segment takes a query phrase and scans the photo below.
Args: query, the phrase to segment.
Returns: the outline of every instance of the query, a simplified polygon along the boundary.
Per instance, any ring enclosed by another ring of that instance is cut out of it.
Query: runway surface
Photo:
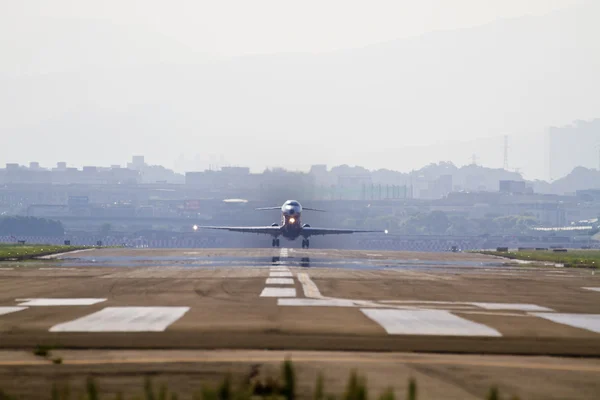
[[[173,363],[197,363],[202,361],[177,349],[251,349],[303,351],[467,353],[484,354],[491,358],[466,361],[450,360],[454,368],[465,367],[471,371],[483,367],[523,370],[529,368],[544,376],[565,375],[565,364],[572,373],[579,372],[573,385],[589,384],[588,393],[598,394],[600,389],[592,378],[600,373],[600,278],[592,270],[507,264],[504,259],[472,254],[280,249],[175,249],[171,250],[102,249],[63,255],[47,261],[0,264],[0,349],[0,368],[34,368],[39,359],[30,360],[17,350],[31,348],[35,343],[71,349],[65,364],[126,364],[103,353],[113,349],[167,351],[158,355],[141,353],[128,358],[132,364]],[[563,362],[498,361],[491,355],[587,356],[589,360],[570,358]],[[412,363],[444,364],[440,357]],[[77,353],[75,349],[96,349],[99,353],[90,358],[90,352]],[[405,359],[396,362],[404,365],[412,362]]]
[[[218,347],[323,350],[404,350],[533,354],[600,355],[600,291],[600,279],[590,270],[503,264],[504,260],[480,255],[452,253],[410,253],[283,249],[156,250],[104,249],[64,255],[51,262],[3,264],[0,274],[0,346],[8,348],[49,341],[65,347],[206,348]]]

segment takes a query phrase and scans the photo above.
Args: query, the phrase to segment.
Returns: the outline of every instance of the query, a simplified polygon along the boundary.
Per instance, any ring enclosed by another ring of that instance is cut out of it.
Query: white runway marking
[[[27,307],[0,307],[0,315],[3,315],[16,312],[27,309]]]
[[[484,336],[501,337],[501,333],[485,325],[473,322],[454,315],[447,311],[437,310],[404,310],[382,309],[360,309],[367,317],[376,322],[384,328],[388,334],[399,335],[442,335],[465,336]]]
[[[274,272],[290,272],[290,269],[287,267],[271,267],[269,270],[269,271]]]
[[[158,332],[163,331],[170,325],[183,316],[189,309],[189,307],[107,307],[102,310],[72,321],[56,325],[50,328],[49,332]]]
[[[600,292],[600,287],[582,287],[582,289],[593,291],[595,291]]]
[[[278,306],[317,306],[340,307],[357,307],[353,301],[344,299],[305,299],[301,298],[299,299],[293,298],[295,299],[278,299]]]
[[[550,320],[554,322],[588,330],[598,333],[600,333],[600,314],[580,314],[558,313],[530,313],[533,315]]]
[[[291,277],[294,275],[290,272],[270,272],[269,277]]]
[[[260,295],[260,297],[294,297],[296,296],[296,292],[295,288],[284,288],[266,287],[266,289],[265,287]]]
[[[286,248],[281,248],[280,253],[280,257],[285,258],[289,257],[289,250]]]
[[[0,271],[5,271],[14,270],[14,268],[0,268]]]
[[[267,285],[293,285],[295,281],[291,278],[269,278],[265,281]]]
[[[39,270],[77,270],[76,268],[72,268],[58,267],[41,267],[43,268],[39,268]]]
[[[500,303],[485,303],[473,302],[469,304],[471,304],[483,308],[487,310],[497,310],[530,311],[540,311],[538,312],[547,311],[553,311],[552,309],[545,307],[539,306],[534,304]]]
[[[70,306],[91,305],[99,303],[108,300],[105,298],[33,298],[29,299],[16,299],[15,301],[19,303],[20,306]]]
[[[307,273],[300,273],[296,276],[302,285],[305,296],[309,298],[321,298],[323,297],[315,283],[312,281]]]

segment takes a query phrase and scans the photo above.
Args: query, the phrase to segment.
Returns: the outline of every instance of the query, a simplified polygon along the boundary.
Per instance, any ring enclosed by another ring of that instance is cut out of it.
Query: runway
[[[0,270],[0,347],[6,352],[32,348],[33,343],[54,346],[72,351],[79,349],[95,349],[100,352],[112,349],[166,351],[158,360],[173,358],[173,363],[195,363],[199,360],[181,358],[180,350],[196,351],[218,349],[305,351],[454,353],[461,354],[560,356],[591,357],[581,372],[584,377],[600,371],[600,279],[592,270],[506,264],[506,260],[474,254],[282,249],[178,249],[170,250],[132,249],[101,249],[63,255],[51,261],[3,264]],[[29,365],[25,356],[4,357],[0,356],[0,366]],[[140,354],[130,359],[146,365],[154,356]],[[532,363],[532,368],[538,371],[549,369],[546,363]],[[580,363],[582,359],[569,359],[568,366]],[[85,363],[86,357],[78,355],[79,363]],[[499,361],[489,358],[490,367]],[[524,363],[513,363],[511,369]]]

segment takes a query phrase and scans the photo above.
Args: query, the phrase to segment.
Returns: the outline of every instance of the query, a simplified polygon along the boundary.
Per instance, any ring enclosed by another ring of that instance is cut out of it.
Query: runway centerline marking
[[[533,315],[558,323],[563,324],[582,329],[588,330],[593,332],[600,333],[600,314],[582,314],[560,313],[530,313]]]
[[[190,308],[188,307],[107,307],[99,311],[80,318],[53,326],[48,330],[51,332],[162,332],[170,325],[182,317]]]
[[[20,311],[27,309],[27,307],[15,306],[17,307],[0,307],[0,315],[4,315]]]
[[[269,278],[265,281],[267,285],[294,285],[294,280],[291,278]]]
[[[25,299],[15,299],[15,301],[19,303],[20,306],[74,306],[93,305],[108,300],[105,298],[27,298]]]
[[[444,336],[448,335],[457,336],[479,336],[500,337],[503,335],[496,330],[485,325],[468,320],[454,315],[447,311],[439,310],[406,310],[384,309],[360,309],[363,314],[383,327],[388,334],[393,335],[437,335]]]
[[[260,297],[296,297],[296,289],[294,288],[289,288],[269,287],[265,287],[262,292],[261,291]]]
[[[269,277],[293,277],[293,274],[290,272],[270,272],[269,275]]]

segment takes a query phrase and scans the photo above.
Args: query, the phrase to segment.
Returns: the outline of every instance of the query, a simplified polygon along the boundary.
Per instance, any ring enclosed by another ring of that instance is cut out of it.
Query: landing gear
[[[272,247],[278,247],[280,246],[280,242],[279,239],[273,239],[272,242]]]
[[[309,248],[309,240],[307,239],[303,239],[302,242],[302,248]]]

